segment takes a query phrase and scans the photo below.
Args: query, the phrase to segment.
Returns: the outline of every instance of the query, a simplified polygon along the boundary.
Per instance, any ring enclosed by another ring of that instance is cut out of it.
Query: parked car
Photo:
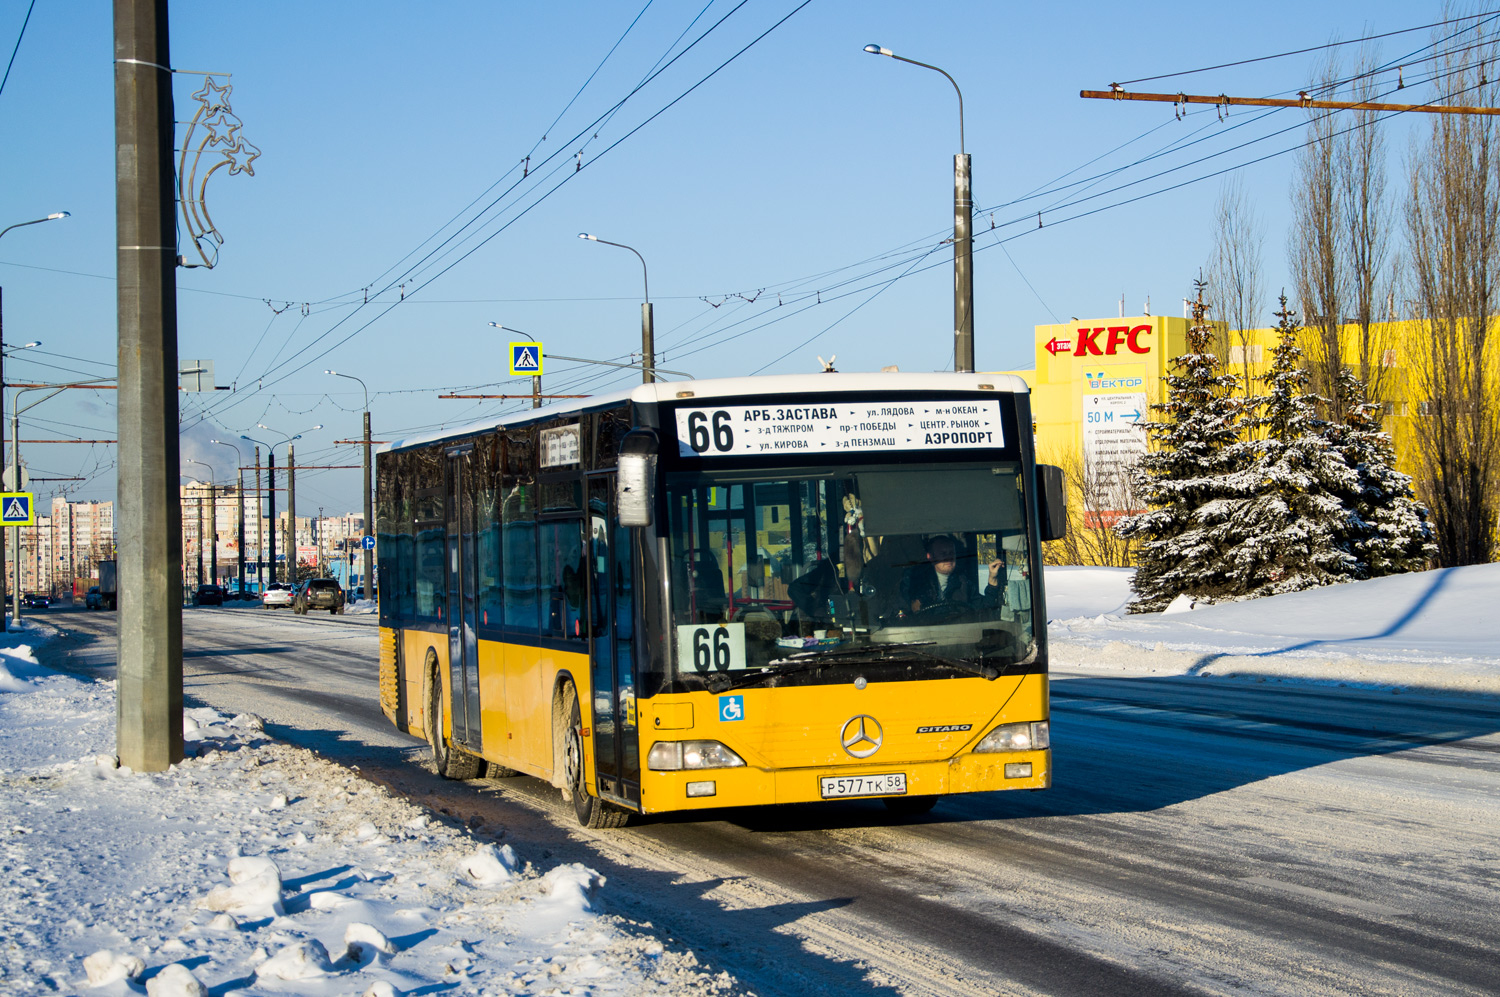
[[[30,608],[46,608],[50,606],[50,596],[40,593],[28,593],[23,596],[22,602],[23,606]]]
[[[345,595],[337,580],[332,578],[313,578],[303,582],[296,591],[293,601],[293,611],[304,615],[311,609],[326,609],[332,614],[343,614],[345,605]]]
[[[85,599],[85,608],[91,610],[105,608],[105,602],[99,586],[92,586],[87,591]]]
[[[293,593],[291,589],[282,583],[271,583],[261,595],[262,608],[269,609],[280,607],[287,607],[292,605]]]
[[[225,595],[223,588],[213,584],[204,584],[198,586],[195,596],[195,604],[201,606],[212,605],[223,606]]]

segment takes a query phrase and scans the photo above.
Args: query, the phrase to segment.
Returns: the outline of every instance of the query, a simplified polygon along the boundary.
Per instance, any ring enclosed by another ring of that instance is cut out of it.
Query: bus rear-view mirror
[[[626,526],[651,526],[654,506],[654,487],[658,445],[656,434],[652,430],[638,430],[628,432],[622,441],[618,457],[617,474],[616,508],[620,524]]]
[[[1065,478],[1063,470],[1058,466],[1040,464],[1036,465],[1040,518],[1040,540],[1047,541],[1061,539],[1066,536],[1068,524]]]

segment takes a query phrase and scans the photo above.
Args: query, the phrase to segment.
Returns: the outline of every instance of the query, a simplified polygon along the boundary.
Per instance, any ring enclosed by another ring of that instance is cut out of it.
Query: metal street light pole
[[[304,435],[300,433],[273,443],[267,443],[242,434],[241,438],[266,448],[267,452],[269,543],[269,565],[270,581],[274,583],[276,579],[276,564],[275,483],[274,447],[289,444]],[[320,430],[324,427],[319,424],[306,431]],[[260,429],[271,429],[263,424],[257,424]],[[266,584],[263,579],[262,587],[264,593]],[[295,558],[295,549],[292,553],[293,562]],[[296,581],[293,573],[292,581]]]
[[[970,159],[965,150],[962,94],[955,80],[941,68],[896,55],[891,50],[871,43],[863,48],[865,52],[886,57],[941,73],[953,85],[959,101],[960,151],[954,161],[954,359],[956,372],[971,372],[975,370],[974,351],[972,245],[972,203]]]
[[[644,258],[638,251],[627,245],[602,239],[589,233],[579,233],[578,238],[628,250],[636,255],[641,262],[643,267],[644,301],[642,307],[642,366],[644,383],[652,383],[656,380],[655,373],[653,310],[649,298],[649,279]]]
[[[327,374],[356,380],[364,390],[363,424],[364,441],[363,446],[363,480],[364,534],[373,536],[375,531],[371,469],[371,417],[368,401],[368,389],[364,382],[356,376],[326,369]],[[365,599],[374,599],[373,570],[373,551],[361,543],[363,554],[362,579]]]
[[[3,604],[5,591],[5,583],[3,567],[5,560],[5,531],[0,529],[0,632],[5,632],[6,626]],[[69,213],[64,211],[51,213],[47,217],[9,225],[0,231],[0,238],[13,229],[68,217]],[[3,364],[3,288],[0,288],[0,386],[4,385]],[[4,430],[3,425],[3,411],[0,411],[0,459],[3,459]],[[3,410],[3,401],[0,401],[0,410]]]
[[[209,442],[235,449],[237,456],[237,572],[239,595],[243,600],[245,593],[245,552],[244,503],[244,473],[243,456],[236,445],[215,439]]]
[[[532,408],[541,408],[543,399],[542,392],[541,375],[532,375]],[[488,325],[497,329],[514,333],[529,337],[529,334],[515,328],[507,327],[495,322],[489,322]]]
[[[213,467],[209,464],[193,459],[185,459],[186,463],[195,463],[208,468],[210,474],[209,513],[210,584],[217,585],[217,565],[216,556],[217,540],[216,517],[216,483]],[[199,584],[202,585],[202,550],[204,543],[202,516],[202,501],[200,495],[199,504],[199,543],[198,564]]]

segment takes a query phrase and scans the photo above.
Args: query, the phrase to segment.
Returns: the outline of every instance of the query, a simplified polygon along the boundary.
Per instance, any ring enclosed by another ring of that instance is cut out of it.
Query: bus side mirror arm
[[[1038,495],[1038,505],[1040,516],[1040,537],[1042,541],[1058,540],[1066,536],[1068,525],[1068,516],[1065,477],[1062,468],[1052,465],[1036,464]]]
[[[626,526],[651,526],[653,519],[658,442],[657,433],[648,429],[635,429],[626,434],[621,443],[617,464],[616,509],[620,524]]]

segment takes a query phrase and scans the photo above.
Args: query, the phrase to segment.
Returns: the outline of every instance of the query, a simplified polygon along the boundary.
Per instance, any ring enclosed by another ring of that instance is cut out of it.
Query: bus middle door
[[[614,473],[591,476],[588,481],[587,547],[590,566],[591,669],[593,742],[596,777],[600,796],[636,808],[640,807],[640,771],[633,644],[634,632],[633,561],[629,528],[614,525]]]
[[[450,449],[446,455],[447,528],[446,533],[447,615],[449,634],[449,672],[451,684],[451,723],[453,741],[470,747],[477,754],[482,747],[477,637],[476,560],[476,539],[472,445]]]

